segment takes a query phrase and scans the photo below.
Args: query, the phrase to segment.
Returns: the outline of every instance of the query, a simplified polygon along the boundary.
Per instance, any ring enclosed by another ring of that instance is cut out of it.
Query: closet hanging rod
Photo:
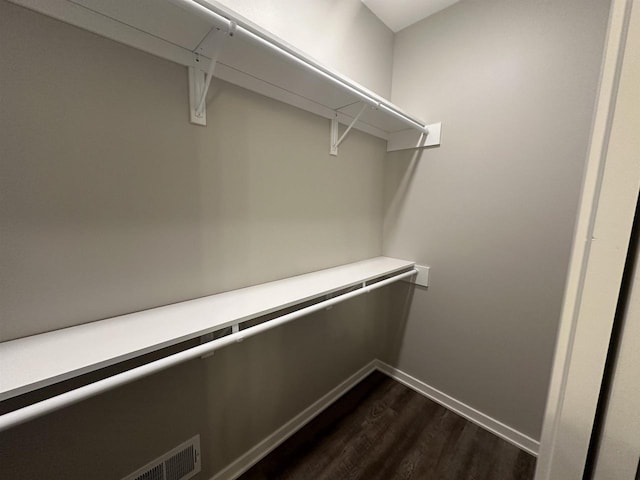
[[[413,269],[369,285],[364,283],[356,290],[343,294],[248,328],[225,336],[207,343],[179,352],[143,365],[49,398],[33,404],[23,407],[0,416],[0,432],[5,430],[112,389],[174,366],[180,363],[210,354],[216,350],[233,343],[240,342],[244,339],[341,302],[382,287],[417,274],[417,270]]]
[[[172,4],[189,11],[202,18],[213,22],[215,27],[229,29],[232,23],[236,25],[235,33],[246,39],[268,48],[282,56],[286,57],[302,66],[308,70],[312,71],[354,95],[361,100],[376,108],[381,108],[408,126],[425,134],[429,133],[427,126],[403,112],[382,98],[355,84],[351,84],[346,79],[318,63],[303,56],[298,52],[267,37],[258,30],[241,19],[226,17],[230,14],[203,0],[169,0]]]

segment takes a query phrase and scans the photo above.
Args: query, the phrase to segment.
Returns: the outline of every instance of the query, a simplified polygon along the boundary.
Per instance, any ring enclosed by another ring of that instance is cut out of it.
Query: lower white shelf
[[[351,287],[364,285],[371,280],[412,270],[415,263],[386,257],[378,257],[346,265],[166,306],[0,343],[0,401],[42,388],[108,366],[274,312]]]

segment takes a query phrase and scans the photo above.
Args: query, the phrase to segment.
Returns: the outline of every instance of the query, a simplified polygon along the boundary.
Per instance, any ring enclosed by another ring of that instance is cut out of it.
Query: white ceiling
[[[433,14],[459,1],[460,0],[363,0],[361,1],[381,20],[393,31],[397,32],[408,26]]]

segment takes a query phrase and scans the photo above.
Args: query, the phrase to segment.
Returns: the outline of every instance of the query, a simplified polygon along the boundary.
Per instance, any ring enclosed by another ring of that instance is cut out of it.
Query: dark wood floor
[[[528,480],[534,477],[535,458],[377,371],[369,376],[324,412],[243,475],[240,480],[286,479],[291,480],[392,480],[399,479],[470,480]]]

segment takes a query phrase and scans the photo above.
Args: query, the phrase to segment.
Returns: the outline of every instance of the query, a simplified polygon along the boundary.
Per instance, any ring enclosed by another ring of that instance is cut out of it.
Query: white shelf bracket
[[[338,112],[336,111],[331,121],[330,142],[330,155],[334,156],[338,156],[338,147],[346,137],[349,132],[357,122],[368,106],[367,102],[363,104],[362,108],[354,118],[343,134],[338,138],[339,131],[338,126],[339,125],[338,118]]]
[[[422,131],[417,129],[407,129],[395,132],[390,132],[387,145],[387,152],[409,149],[413,149],[438,146],[441,144],[441,122],[428,125],[426,125]]]
[[[430,267],[428,266],[415,265],[414,267],[416,275],[404,280],[406,282],[421,286],[426,288],[429,287],[429,279]]]
[[[193,66],[188,67],[189,89],[190,121],[194,124],[206,126],[206,98],[221,51],[227,38],[233,36],[235,32],[236,24],[232,22],[231,23],[228,31],[220,28],[215,28],[207,35],[214,37],[214,48],[211,54],[209,67],[206,72],[201,68],[202,60],[198,52],[194,52],[194,59]]]
[[[330,129],[330,155],[337,156],[338,152],[337,144],[338,140],[338,124],[339,126],[338,117],[338,113],[334,111],[334,115],[331,120]]]

